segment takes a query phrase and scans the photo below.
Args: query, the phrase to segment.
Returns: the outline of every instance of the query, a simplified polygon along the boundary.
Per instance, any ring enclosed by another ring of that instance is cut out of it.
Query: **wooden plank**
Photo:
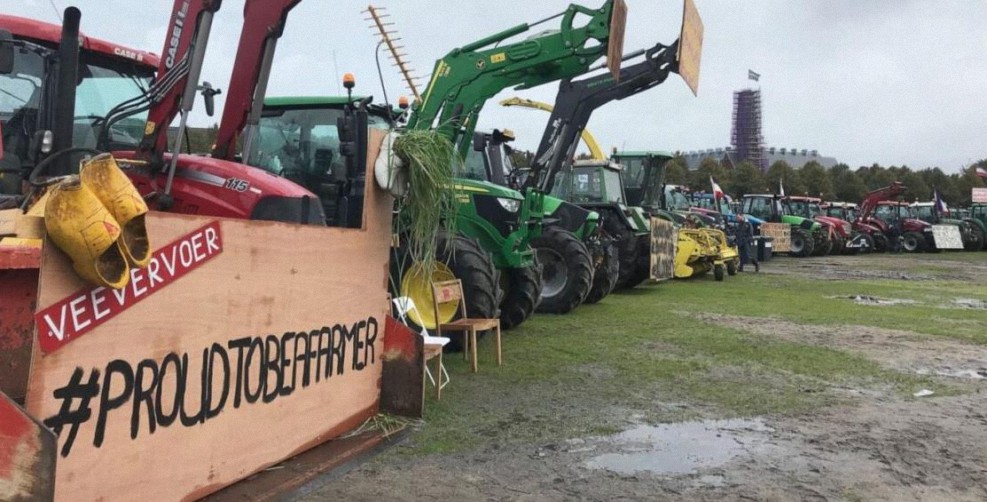
[[[651,280],[660,281],[672,279],[674,275],[677,240],[676,230],[673,223],[660,218],[652,217],[650,221],[651,235]]]
[[[760,233],[764,236],[772,237],[772,253],[790,252],[791,248],[791,225],[783,223],[763,223],[760,227]]]
[[[620,69],[623,57],[623,50],[626,27],[627,11],[627,7],[624,0],[614,0],[612,10],[610,24],[610,32],[607,44],[607,51],[606,64],[614,80],[619,82],[620,78]]]
[[[62,316],[47,318],[63,331],[90,322],[107,310],[100,306],[126,300],[112,318],[46,355],[41,352],[36,338],[26,403],[31,415],[41,418],[59,435],[59,465],[55,486],[56,498],[84,500],[174,500],[199,498],[349,430],[378,412],[385,317],[388,313],[387,284],[392,198],[368,182],[363,229],[349,229],[150,213],[146,221],[155,249],[216,221],[221,235],[215,255],[165,288],[153,289],[152,266],[148,265],[146,281],[132,281],[125,295],[88,288],[75,276],[65,255],[46,244],[43,254],[38,305],[41,311],[73,295],[81,299]],[[369,158],[375,160],[382,135],[373,130]],[[158,264],[157,275],[167,275],[168,259]],[[127,297],[149,295],[140,302],[126,303]],[[180,246],[177,260],[192,259]]]
[[[380,401],[380,411],[387,413],[418,418],[423,416],[424,384],[424,374],[425,368],[423,338],[401,323],[388,316],[386,320],[383,355],[383,370]]]
[[[54,495],[55,467],[57,458],[55,437],[49,430],[33,419],[6,395],[0,392],[0,500],[15,502],[22,501],[39,501],[52,500]]]
[[[679,49],[677,57],[679,65],[678,72],[695,96],[698,95],[698,89],[704,29],[703,23],[693,0],[684,0],[683,9],[683,18],[679,41]]]

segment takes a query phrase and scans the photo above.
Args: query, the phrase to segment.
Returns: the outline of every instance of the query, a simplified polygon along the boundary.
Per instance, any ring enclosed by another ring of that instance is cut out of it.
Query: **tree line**
[[[809,195],[831,201],[860,202],[870,191],[887,186],[896,180],[908,187],[903,200],[928,201],[932,199],[934,188],[938,188],[944,200],[951,205],[963,207],[971,205],[971,187],[987,187],[987,181],[974,173],[977,167],[987,169],[987,159],[980,160],[958,173],[947,174],[937,167],[915,170],[905,166],[883,166],[875,164],[854,169],[842,163],[827,169],[815,161],[810,161],[798,170],[781,160],[774,162],[765,173],[749,162],[740,163],[735,167],[712,158],[705,158],[695,171],[689,171],[685,160],[681,155],[677,155],[666,164],[666,182],[672,184],[684,184],[695,190],[710,190],[710,177],[714,178],[727,194],[736,197],[751,193],[778,193],[781,183],[787,195]]]

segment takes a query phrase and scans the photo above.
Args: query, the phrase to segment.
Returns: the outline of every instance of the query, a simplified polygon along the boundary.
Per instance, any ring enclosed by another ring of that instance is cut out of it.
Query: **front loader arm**
[[[533,24],[522,24],[452,51],[436,63],[431,79],[421,101],[417,104],[407,126],[413,129],[436,129],[450,139],[464,157],[470,148],[470,140],[476,125],[476,117],[487,100],[502,90],[511,87],[524,89],[561,79],[574,77],[584,73],[615,44],[619,48],[622,44],[626,9],[623,0],[606,0],[602,7],[594,9],[572,4],[564,12]],[[501,46],[502,41],[528,31],[534,26],[559,16],[563,18],[560,30],[545,32],[525,40]],[[575,28],[576,20],[588,15],[590,22]]]
[[[864,222],[868,220],[877,206],[878,202],[896,197],[904,192],[906,188],[902,183],[897,181],[888,186],[877,189],[868,193],[867,197],[860,203],[860,211],[857,217],[858,221]]]
[[[232,161],[236,153],[237,138],[247,126],[256,125],[259,121],[277,41],[283,33],[288,12],[302,0],[247,0],[244,9],[244,20],[223,111],[212,156]],[[243,146],[245,158],[249,152],[250,140],[246,137]]]
[[[167,131],[172,121],[180,112],[189,110],[196,91],[213,16],[220,8],[221,0],[175,0],[154,85],[154,95],[150,96],[150,106],[144,136],[139,146],[138,155],[159,163],[162,155],[167,149]]]
[[[561,82],[554,107],[532,164],[532,171],[526,181],[526,186],[535,187],[545,192],[551,191],[555,175],[573,155],[579,138],[585,129],[589,119],[596,109],[614,100],[620,100],[647,90],[663,83],[670,73],[679,70],[676,58],[678,45],[678,40],[670,46],[658,44],[644,52],[645,60],[621,69],[619,81],[607,72],[577,81],[569,79]],[[626,56],[624,60],[635,58],[643,54],[640,52]]]

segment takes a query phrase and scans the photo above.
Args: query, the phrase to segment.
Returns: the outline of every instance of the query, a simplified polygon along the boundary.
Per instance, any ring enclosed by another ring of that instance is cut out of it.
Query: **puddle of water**
[[[980,380],[987,379],[987,369],[953,369],[949,368],[937,369],[932,369],[922,368],[917,371],[918,374],[925,375],[935,375],[956,378]]]
[[[865,305],[873,305],[884,306],[889,305],[910,304],[917,303],[913,300],[901,299],[888,299],[865,295],[852,295],[846,298],[848,298],[858,304]]]
[[[640,425],[615,435],[599,439],[619,448],[620,452],[602,454],[587,460],[585,465],[592,469],[603,469],[626,475],[642,472],[661,474],[691,474],[700,469],[720,466],[734,458],[752,452],[767,441],[767,435],[762,433],[773,431],[760,419],[746,420],[719,420],[665,424],[657,426]]]
[[[965,298],[955,298],[952,303],[958,307],[974,309],[987,309],[987,304],[984,300]]]

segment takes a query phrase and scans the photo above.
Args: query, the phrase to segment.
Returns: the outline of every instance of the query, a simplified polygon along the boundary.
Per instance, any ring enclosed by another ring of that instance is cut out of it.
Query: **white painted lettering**
[[[182,241],[179,246],[179,257],[182,265],[186,268],[190,267],[192,263],[192,247],[189,241]]]
[[[169,262],[168,256],[163,254],[162,257],[165,266],[170,276],[174,276],[176,260],[177,246],[171,248],[171,259]]]
[[[125,303],[126,295],[126,288],[119,289],[114,289],[113,292],[115,298],[116,298],[118,305],[122,307]]]
[[[46,314],[44,315],[44,319],[49,328],[50,332],[60,341],[64,339],[64,332],[66,313],[66,306],[62,304],[60,315],[61,313],[60,320],[57,326],[52,322],[50,315]]]
[[[159,274],[158,275],[159,264],[157,260],[157,257],[153,257],[150,261],[146,270],[147,270],[149,278],[149,287],[154,288],[156,283],[160,282],[164,282]]]
[[[104,295],[106,288],[104,287],[97,287],[90,292],[90,298],[94,314],[94,319],[98,321],[110,313],[109,309],[101,309],[100,306],[106,299]]]
[[[217,243],[218,236],[215,229],[210,227],[205,229],[205,233],[207,242],[207,246],[209,250],[218,252],[221,249]]]
[[[69,304],[69,308],[72,316],[74,331],[78,331],[86,327],[91,324],[91,320],[85,318],[83,322],[80,322],[80,315],[86,313],[85,309],[79,306],[86,300],[86,296],[79,296],[71,301]]]
[[[134,297],[137,298],[143,295],[147,292],[147,288],[139,285],[143,280],[144,282],[145,277],[141,269],[133,268],[131,271],[131,279],[130,283],[133,289]]]
[[[205,254],[200,252],[203,246],[202,239],[202,233],[196,233],[191,239],[191,244],[194,257],[195,261],[202,261],[206,256]]]

